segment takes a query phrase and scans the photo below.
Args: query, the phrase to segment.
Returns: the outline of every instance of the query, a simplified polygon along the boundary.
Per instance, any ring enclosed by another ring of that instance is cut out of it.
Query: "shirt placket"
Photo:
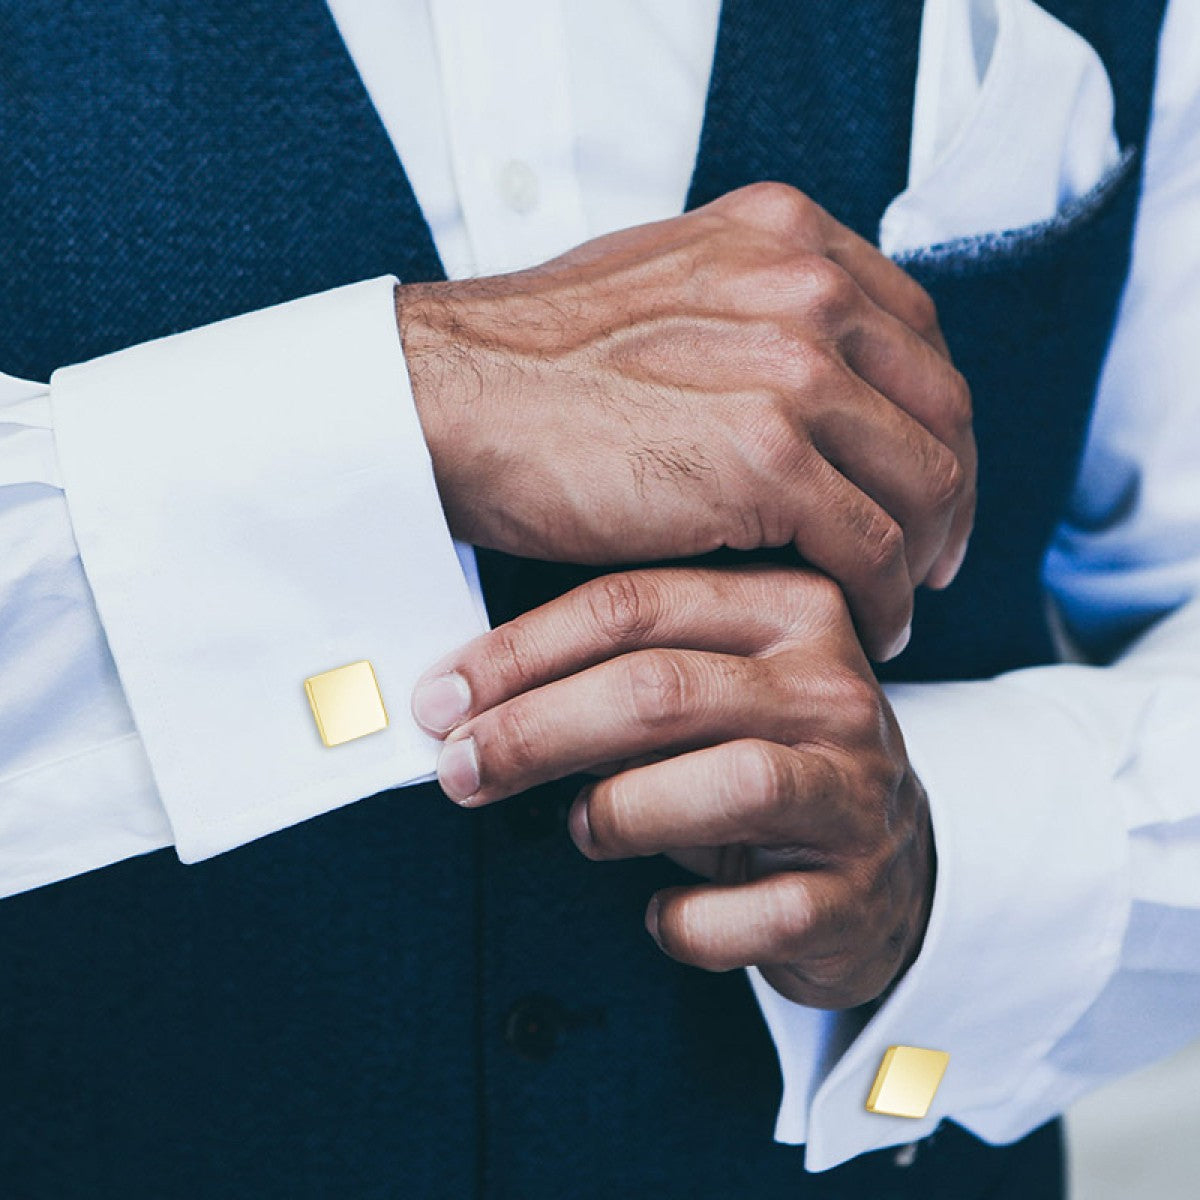
[[[484,275],[521,269],[552,257],[587,239],[588,233],[575,161],[568,58],[561,0],[528,0],[500,5],[483,0],[431,0],[433,27],[441,69],[451,162],[477,272]]]

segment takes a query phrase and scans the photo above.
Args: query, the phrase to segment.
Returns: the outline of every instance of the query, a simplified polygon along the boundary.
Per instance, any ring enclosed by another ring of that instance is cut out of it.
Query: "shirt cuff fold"
[[[370,794],[430,776],[437,744],[418,729],[408,713],[412,684],[426,666],[482,630],[481,619],[445,522],[412,396],[394,315],[392,278],[380,278],[211,325],[55,372],[50,387],[58,458],[79,553],[182,860],[197,861]],[[390,719],[385,729],[342,745],[324,747],[307,704],[305,678],[363,659],[371,661]]]

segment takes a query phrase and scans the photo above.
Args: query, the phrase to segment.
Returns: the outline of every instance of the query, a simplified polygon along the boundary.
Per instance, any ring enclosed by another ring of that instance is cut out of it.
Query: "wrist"
[[[468,470],[465,462],[469,457],[467,406],[458,395],[453,362],[463,365],[470,352],[463,346],[454,347],[446,335],[445,301],[437,296],[436,284],[397,285],[394,292],[396,318],[414,406],[433,467],[436,484],[451,534],[464,540],[473,540],[464,519],[461,482]]]

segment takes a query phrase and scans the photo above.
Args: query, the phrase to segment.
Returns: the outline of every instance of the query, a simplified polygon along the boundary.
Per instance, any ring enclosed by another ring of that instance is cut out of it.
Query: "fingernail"
[[[660,905],[659,897],[655,895],[650,898],[647,908],[645,918],[646,929],[661,950],[662,946],[659,929]]]
[[[930,585],[936,589],[948,587],[953,582],[964,563],[969,543],[964,541],[953,559],[948,562],[942,569],[937,572]]]
[[[415,688],[412,701],[412,712],[417,722],[428,731],[439,734],[446,732],[462,721],[468,714],[471,701],[469,683],[460,673],[453,672],[421,680]]]
[[[955,557],[948,573],[949,580],[953,580],[956,577],[964,562],[970,545],[969,538],[963,541],[961,547]]]
[[[590,858],[595,857],[595,845],[590,826],[587,799],[591,789],[588,788],[576,799],[568,816],[568,826],[571,837],[581,853]]]
[[[443,745],[437,764],[438,780],[446,794],[457,803],[467,803],[478,792],[480,785],[480,775],[475,740],[469,736]]]
[[[910,621],[909,623],[884,656],[884,662],[894,658],[904,651],[911,639],[912,629],[912,625]]]

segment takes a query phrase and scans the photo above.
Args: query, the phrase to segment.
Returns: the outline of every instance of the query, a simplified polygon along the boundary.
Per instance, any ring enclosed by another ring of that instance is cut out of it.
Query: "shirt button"
[[[552,998],[539,995],[524,997],[513,1005],[506,1016],[504,1034],[506,1043],[521,1056],[536,1061],[545,1061],[552,1056],[560,1041],[566,1022],[566,1014],[561,1004]]]
[[[497,174],[497,184],[500,195],[509,209],[520,215],[527,215],[537,207],[539,196],[539,185],[537,176],[531,166],[523,160],[513,159],[501,164]]]

